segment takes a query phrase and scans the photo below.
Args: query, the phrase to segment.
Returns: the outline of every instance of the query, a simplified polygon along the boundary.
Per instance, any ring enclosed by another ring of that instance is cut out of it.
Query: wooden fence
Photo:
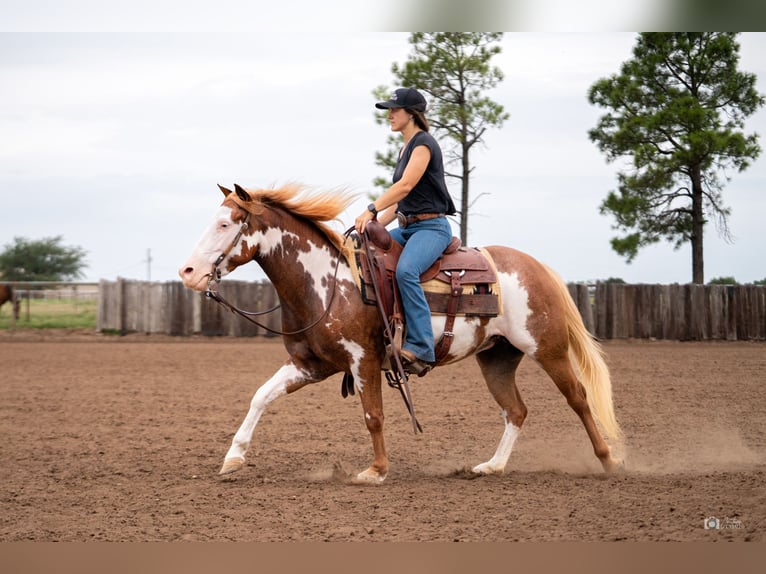
[[[601,339],[648,338],[678,340],[766,340],[766,286],[672,285],[634,285],[607,283],[592,285],[570,283],[568,287],[589,331]],[[232,313],[205,297],[182,286],[180,282],[153,283],[136,281],[120,280],[115,282],[101,281],[97,325],[99,331],[158,333],[174,335],[243,336],[270,335],[267,331]],[[276,293],[269,282],[224,281],[218,288],[231,303],[250,311],[264,311],[278,304]],[[257,319],[272,329],[280,329],[281,317],[279,310]]]
[[[101,281],[97,320],[97,330],[102,331],[156,333],[173,335],[242,336],[271,335],[267,331],[225,309],[201,293],[195,292],[185,287],[179,282],[144,282],[119,279],[115,282]],[[248,311],[263,311],[278,305],[276,293],[269,282],[227,281],[218,288],[223,296],[233,304]],[[276,311],[256,319],[271,329],[279,329],[281,325],[281,311]]]
[[[595,288],[593,310],[593,333],[601,339],[630,338],[648,338],[682,340],[766,340],[766,286],[701,285],[687,284],[659,285],[633,285],[608,283],[598,283]]]

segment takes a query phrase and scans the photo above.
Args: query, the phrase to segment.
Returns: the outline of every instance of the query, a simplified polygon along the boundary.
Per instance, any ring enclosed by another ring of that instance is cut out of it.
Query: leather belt
[[[411,224],[440,217],[443,217],[447,214],[441,213],[425,213],[409,215],[406,215],[400,212],[397,212],[397,219],[400,227],[406,227]]]

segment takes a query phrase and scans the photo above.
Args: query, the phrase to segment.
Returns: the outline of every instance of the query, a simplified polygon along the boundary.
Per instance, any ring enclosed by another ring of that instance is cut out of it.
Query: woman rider
[[[406,326],[406,336],[400,356],[407,370],[418,375],[425,374],[435,361],[433,332],[429,307],[420,283],[420,275],[432,265],[448,246],[452,238],[452,229],[445,215],[453,215],[456,210],[445,183],[442,153],[439,144],[429,132],[429,125],[425,117],[426,99],[414,88],[401,88],[394,91],[389,100],[374,104],[379,109],[387,109],[392,132],[401,132],[403,143],[393,177],[393,184],[360,215],[355,220],[356,231],[361,234],[369,221],[376,218],[385,226],[398,218],[400,227],[392,230],[390,235],[404,247],[395,272],[402,301]]]

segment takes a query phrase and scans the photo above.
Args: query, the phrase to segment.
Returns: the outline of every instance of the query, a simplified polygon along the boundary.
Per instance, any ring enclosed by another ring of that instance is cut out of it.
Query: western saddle
[[[420,278],[432,315],[446,315],[444,331],[435,348],[437,364],[447,357],[454,337],[453,328],[456,316],[495,317],[501,312],[496,270],[489,254],[479,249],[463,247],[459,238],[453,237],[452,241],[442,255]],[[401,349],[404,327],[404,316],[396,280],[395,269],[403,248],[391,236],[384,226],[374,220],[367,224],[363,238],[355,237],[356,242],[354,251],[362,296],[365,304],[378,305],[392,329],[393,339],[390,343]]]

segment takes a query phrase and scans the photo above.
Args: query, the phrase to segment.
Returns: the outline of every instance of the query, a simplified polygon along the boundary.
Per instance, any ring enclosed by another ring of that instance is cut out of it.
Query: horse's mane
[[[326,222],[333,221],[339,221],[339,215],[352,204],[357,197],[346,189],[338,189],[319,191],[309,191],[308,187],[301,184],[293,183],[280,188],[247,190],[253,201],[249,203],[242,202],[237,198],[237,204],[257,216],[266,206],[280,207],[296,216],[301,217],[313,223],[328,239],[336,248],[341,249],[344,241],[342,235],[331,228]]]

